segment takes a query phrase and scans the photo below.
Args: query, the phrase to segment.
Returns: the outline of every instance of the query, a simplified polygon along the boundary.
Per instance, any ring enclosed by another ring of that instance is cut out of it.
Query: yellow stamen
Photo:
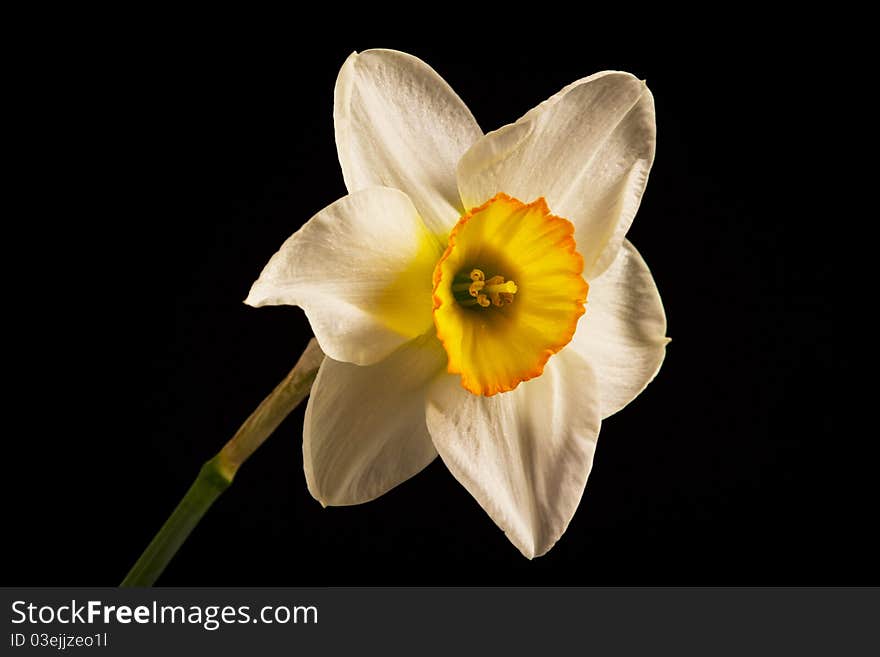
[[[519,288],[513,281],[505,281],[504,276],[496,275],[486,280],[485,273],[480,269],[471,269],[467,277],[471,282],[466,282],[463,275],[456,276],[456,280],[463,281],[452,284],[453,293],[460,304],[467,307],[478,305],[484,308],[491,306],[502,307],[513,302],[513,296]],[[465,290],[473,298],[469,299],[462,294]]]

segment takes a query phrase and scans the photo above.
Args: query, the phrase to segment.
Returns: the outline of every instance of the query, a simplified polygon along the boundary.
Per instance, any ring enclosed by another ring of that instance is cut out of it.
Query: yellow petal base
[[[572,338],[586,301],[589,286],[582,277],[583,259],[576,250],[573,225],[566,219],[552,215],[543,198],[527,204],[504,194],[498,194],[485,204],[463,215],[450,235],[447,248],[434,270],[434,320],[438,336],[448,353],[448,372],[460,374],[463,387],[473,393],[488,396],[512,390],[520,383],[540,375],[549,357],[564,347]]]

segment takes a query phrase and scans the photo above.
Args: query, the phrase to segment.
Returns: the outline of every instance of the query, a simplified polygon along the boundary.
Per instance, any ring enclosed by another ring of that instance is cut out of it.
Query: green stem
[[[152,586],[207,511],[224,490],[231,484],[238,469],[278,426],[283,420],[308,394],[324,355],[313,338],[293,369],[248,418],[221,451],[203,465],[195,481],[122,582],[123,587]]]
[[[204,464],[195,480],[183,498],[122,582],[120,586],[151,586],[159,576],[213,503],[231,482],[219,469],[219,454]]]

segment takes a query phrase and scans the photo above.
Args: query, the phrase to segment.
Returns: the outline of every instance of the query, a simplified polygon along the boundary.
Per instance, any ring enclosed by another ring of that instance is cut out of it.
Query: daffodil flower
[[[666,322],[660,296],[645,261],[625,238],[643,195],[655,150],[655,103],[645,83],[625,72],[601,72],[572,83],[510,125],[484,135],[465,104],[431,67],[411,55],[384,49],[352,54],[344,63],[336,83],[334,113],[336,144],[348,195],[317,213],[272,256],[245,301],[252,306],[287,304],[303,307],[326,358],[320,368],[306,410],[303,444],[304,467],[309,492],[324,505],[351,505],[370,501],[419,472],[438,456],[523,554],[530,558],[547,552],[565,531],[580,501],[591,468],[601,421],[631,402],[655,376],[664,358]]]

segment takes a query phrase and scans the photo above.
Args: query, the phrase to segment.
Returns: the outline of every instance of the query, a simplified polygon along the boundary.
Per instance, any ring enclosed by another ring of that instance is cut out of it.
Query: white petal
[[[463,157],[458,168],[458,185],[466,208],[478,206],[499,192],[504,192],[526,203],[543,196],[553,213],[568,219],[575,225],[578,250],[585,258],[585,275],[588,279],[599,275],[613,260],[638,208],[654,156],[656,132],[653,97],[644,83],[628,73],[602,72],[575,82],[526,114],[515,123],[488,134],[473,145]]]
[[[573,341],[564,349],[577,351],[591,366],[597,378],[603,419],[619,411],[637,396],[657,374],[665,356],[666,339],[666,318],[660,295],[650,271],[638,252],[628,240],[625,240],[612,266],[600,277],[591,281],[585,314],[580,320]]]
[[[482,134],[470,111],[452,89],[432,68],[416,57],[392,50],[369,50],[362,53],[353,53],[343,65],[336,84],[334,114],[337,149],[346,185],[350,193],[367,186],[380,185],[397,188],[408,194],[431,230],[440,235],[448,233],[463,211],[456,183],[455,170],[460,157]]]
[[[370,501],[416,474],[431,462],[436,454],[425,424],[425,392],[430,380],[443,371],[446,361],[445,352],[437,339],[430,336],[407,343],[382,362],[369,366],[358,366],[325,359],[313,385],[306,412],[303,435],[304,468],[309,491],[323,505],[351,505]]]
[[[252,288],[246,302],[253,306],[288,304],[302,306],[323,352],[335,360],[363,364],[376,363],[408,340],[422,334],[432,326],[432,273],[442,247],[423,224],[409,199],[399,190],[375,187],[346,196],[322,210],[286,241],[269,262]]]
[[[511,392],[485,397],[471,394],[462,388],[458,376],[444,376],[434,383],[428,393],[427,420],[429,431],[439,454],[456,479],[468,490],[519,550],[528,558],[542,555],[551,548],[566,529],[580,501],[591,467],[600,425],[599,409],[594,377],[590,368],[577,354],[563,352],[551,358],[541,376],[521,384]]]

